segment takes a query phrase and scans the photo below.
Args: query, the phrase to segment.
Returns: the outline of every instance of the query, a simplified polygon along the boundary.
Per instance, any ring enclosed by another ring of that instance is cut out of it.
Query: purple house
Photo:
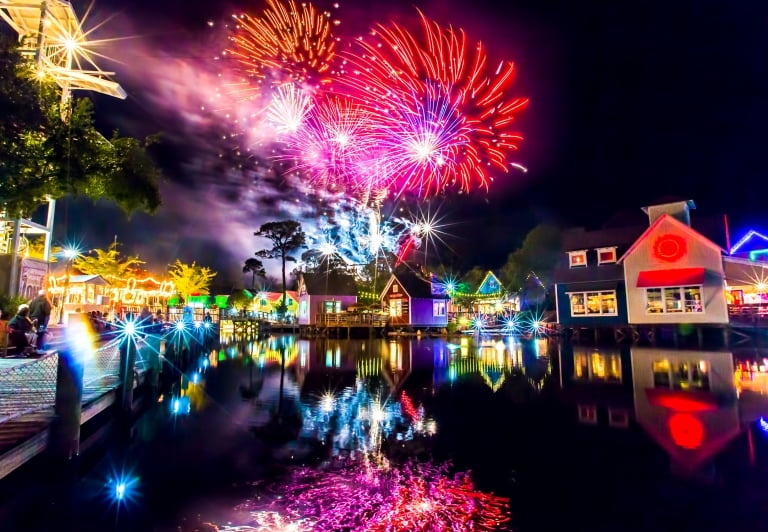
[[[314,325],[318,323],[318,314],[331,314],[344,312],[357,302],[357,286],[353,276],[341,273],[330,272],[329,274],[319,273],[299,273],[298,296],[299,303],[298,316],[298,324],[303,325]]]
[[[413,272],[404,272],[393,274],[382,292],[381,299],[382,303],[389,312],[389,324],[393,326],[402,326],[438,328],[447,327],[447,308],[448,298],[442,283],[433,282]]]

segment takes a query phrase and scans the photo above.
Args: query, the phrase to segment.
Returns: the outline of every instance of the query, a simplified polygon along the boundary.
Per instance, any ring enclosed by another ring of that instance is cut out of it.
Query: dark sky
[[[475,264],[496,268],[534,224],[548,219],[562,224],[597,226],[621,209],[637,209],[659,197],[673,195],[693,198],[703,214],[728,214],[734,239],[751,227],[768,229],[768,215],[762,205],[768,189],[765,128],[768,123],[768,3],[760,1],[671,0],[638,2],[545,0],[388,2],[343,2],[339,14],[347,31],[394,18],[412,22],[415,5],[436,20],[465,28],[471,37],[486,42],[492,57],[513,60],[518,67],[517,90],[532,101],[517,123],[525,136],[518,158],[530,172],[497,179],[489,192],[431,202],[452,225],[447,229],[455,255],[443,250],[443,261],[467,268]],[[93,19],[104,20],[115,8],[118,13],[101,31],[138,35],[109,51],[124,62],[113,66],[130,97],[125,103],[97,97],[97,112],[107,128],[117,126],[127,133],[143,134],[159,130],[168,132],[163,160],[170,181],[163,188],[166,206],[154,219],[139,214],[129,225],[117,211],[80,202],[61,208],[62,229],[93,247],[109,242],[117,232],[121,241],[161,265],[178,256],[218,267],[226,278],[235,277],[243,261],[256,249],[251,234],[261,221],[264,205],[247,197],[250,181],[221,177],[222,169],[212,165],[196,139],[195,121],[178,111],[186,94],[163,86],[160,72],[188,88],[195,76],[183,68],[215,39],[205,22],[225,20],[233,10],[231,4],[174,0],[133,0],[129,3],[99,0]],[[82,12],[82,1],[73,3]]]

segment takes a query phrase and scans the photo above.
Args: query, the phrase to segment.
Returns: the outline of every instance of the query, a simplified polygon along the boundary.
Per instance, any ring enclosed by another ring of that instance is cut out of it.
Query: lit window
[[[598,265],[614,263],[618,262],[617,261],[617,254],[616,247],[607,247],[603,248],[597,248]]]
[[[433,304],[433,316],[445,316],[446,314],[446,310],[445,301],[434,301]]]
[[[681,390],[699,390],[708,391],[710,388],[709,371],[709,363],[704,360],[685,360],[672,363],[668,360],[662,360],[652,362],[652,368],[654,380],[654,387],[667,389],[671,388]]]
[[[579,251],[574,251],[568,252],[569,258],[569,265],[571,268],[576,267],[587,267],[587,250],[581,250]]]
[[[397,283],[393,283],[392,288],[392,292],[394,293],[398,293],[399,291],[399,286]]]
[[[389,299],[389,313],[391,317],[402,317],[402,299]]]
[[[613,316],[617,315],[617,306],[616,291],[604,291],[569,293],[572,317],[595,316]]]
[[[620,355],[616,354],[607,355],[595,352],[590,355],[580,353],[574,355],[574,378],[577,380],[594,381],[615,382],[622,382]]]
[[[704,312],[701,295],[702,291],[702,286],[689,286],[683,287],[646,288],[646,311],[649,314],[664,313],[699,313]]]

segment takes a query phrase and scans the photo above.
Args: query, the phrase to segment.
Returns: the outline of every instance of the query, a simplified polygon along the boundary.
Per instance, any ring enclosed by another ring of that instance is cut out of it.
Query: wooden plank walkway
[[[58,362],[58,353],[53,352],[37,358],[0,358],[0,480],[32,458],[44,451],[48,444],[50,425],[54,417],[54,408]],[[98,348],[84,365],[81,425],[113,405],[117,398],[116,390],[119,384],[119,370],[120,354],[116,344],[108,343]],[[146,375],[147,360],[139,349],[134,377],[134,388],[141,383]]]

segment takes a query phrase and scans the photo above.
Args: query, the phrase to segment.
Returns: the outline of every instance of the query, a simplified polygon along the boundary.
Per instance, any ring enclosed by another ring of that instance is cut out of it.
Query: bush
[[[9,319],[15,315],[20,305],[26,303],[26,299],[21,296],[8,296],[0,293],[0,319]]]

